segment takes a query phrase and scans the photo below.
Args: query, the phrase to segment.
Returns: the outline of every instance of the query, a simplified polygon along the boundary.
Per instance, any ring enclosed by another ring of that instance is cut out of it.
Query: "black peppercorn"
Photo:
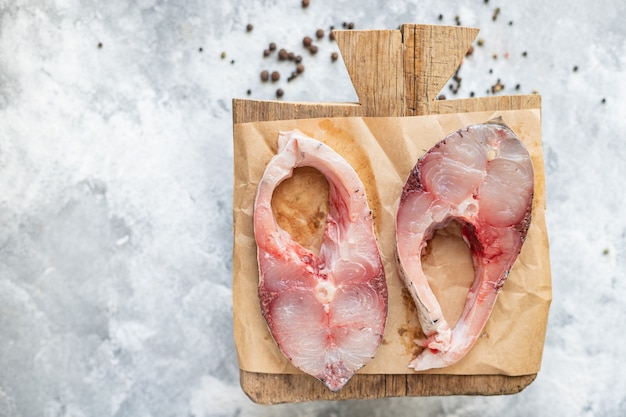
[[[276,96],[277,98],[281,98],[284,94],[284,91],[280,88],[276,90]]]
[[[277,71],[273,71],[271,75],[271,78],[274,82],[279,80],[280,78],[280,73]]]
[[[310,45],[309,48],[310,53],[312,54],[316,54],[318,51],[318,47],[315,45]]]
[[[324,37],[324,31],[323,29],[319,29],[316,31],[316,35],[317,39],[320,39]]]
[[[332,54],[331,52],[331,59],[333,62],[337,60],[338,58],[338,54],[337,52],[333,52]]]
[[[308,37],[310,36],[305,36],[303,39],[303,44],[306,48],[307,47],[311,46],[312,42],[312,38]]]
[[[248,25],[247,23],[246,30],[247,32],[251,32],[253,29],[253,25],[249,23]]]

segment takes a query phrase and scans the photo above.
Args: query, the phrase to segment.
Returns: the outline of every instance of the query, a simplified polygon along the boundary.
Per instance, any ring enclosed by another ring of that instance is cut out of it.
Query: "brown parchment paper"
[[[481,337],[463,360],[450,367],[425,372],[447,374],[488,374],[521,375],[537,373],[540,368],[551,294],[548,238],[545,223],[545,191],[544,168],[541,144],[541,114],[539,109],[509,111],[481,112],[407,117],[306,119],[235,124],[234,129],[234,161],[235,177],[233,203],[234,218],[233,297],[234,333],[240,369],[260,373],[300,373],[279,351],[261,315],[257,293],[258,274],[253,226],[253,204],[258,183],[268,162],[276,152],[278,133],[296,128],[330,146],[352,164],[365,186],[374,216],[375,228],[386,274],[389,292],[389,311],[383,341],[374,359],[363,368],[359,373],[394,374],[415,373],[406,366],[420,350],[412,340],[422,336],[414,304],[397,273],[395,250],[395,215],[401,190],[410,170],[425,151],[453,131],[474,123],[483,123],[498,116],[521,138],[531,154],[535,173],[535,191],[531,225],[520,255],[513,267]],[[451,326],[461,314],[467,292],[474,276],[471,256],[455,222],[437,234],[428,246],[424,261],[425,272]],[[320,174],[315,172],[296,171],[288,184],[274,193],[273,206],[280,225],[294,235],[297,241],[314,249],[319,243],[325,217],[327,184]]]

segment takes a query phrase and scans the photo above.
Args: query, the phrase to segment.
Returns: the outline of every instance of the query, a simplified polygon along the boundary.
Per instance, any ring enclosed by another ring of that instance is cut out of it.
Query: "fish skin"
[[[387,284],[364,187],[353,168],[339,154],[324,144],[296,130],[280,133],[278,152],[268,164],[259,184],[254,209],[254,228],[259,268],[259,295],[261,311],[270,331],[280,350],[296,367],[320,380],[332,391],[339,391],[358,370],[373,358],[382,340],[388,308]],[[291,176],[295,167],[310,166],[321,172],[329,182],[330,206],[319,256],[300,245],[275,222],[271,207],[272,192],[281,182]]]
[[[483,124],[472,125],[451,134],[431,148],[417,163],[410,173],[401,194],[396,221],[396,233],[398,269],[417,307],[420,324],[426,338],[415,342],[425,348],[408,366],[418,371],[446,367],[458,362],[469,352],[482,332],[510,270],[520,252],[530,224],[534,189],[534,175],[531,158],[521,141],[500,119]],[[436,230],[445,227],[451,220],[457,220],[462,226],[462,234],[470,249],[474,263],[475,279],[468,293],[464,309],[454,329],[450,327],[421,267],[421,253]]]

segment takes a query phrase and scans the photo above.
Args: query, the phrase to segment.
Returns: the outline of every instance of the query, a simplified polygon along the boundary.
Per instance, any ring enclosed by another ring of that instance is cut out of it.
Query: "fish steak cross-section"
[[[396,221],[396,240],[399,271],[417,307],[420,324],[426,339],[415,342],[425,348],[408,366],[416,371],[446,367],[459,361],[469,352],[481,334],[509,272],[520,252],[530,224],[534,186],[534,175],[531,157],[523,144],[513,131],[499,121],[467,126],[451,134],[431,148],[417,163],[410,173],[401,194]],[[469,245],[476,275],[469,290],[463,311],[455,326],[451,328],[422,268],[421,254],[436,230],[446,227],[454,219],[462,225],[463,238]]]
[[[280,133],[278,140],[278,153],[271,159],[259,184],[254,209],[254,227],[259,268],[259,295],[262,314],[278,347],[294,366],[320,380],[332,391],[339,391],[357,371],[373,358],[382,340],[388,308],[387,284],[364,186],[355,171],[343,157],[323,143],[296,130]],[[281,228],[274,217],[271,206],[273,192],[281,182],[292,176],[293,170],[299,167],[312,167],[323,173],[329,184],[330,204],[322,242],[318,255],[296,242],[291,235]]]

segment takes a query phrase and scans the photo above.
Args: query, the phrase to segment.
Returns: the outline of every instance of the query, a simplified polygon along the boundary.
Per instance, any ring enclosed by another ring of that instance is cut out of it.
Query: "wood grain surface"
[[[437,96],[453,75],[478,33],[478,29],[461,27],[405,24],[398,30],[366,31],[335,31],[335,37],[360,103],[299,103],[233,99],[233,123],[238,123],[326,117],[390,117],[482,111],[496,111],[541,108],[540,95],[496,96],[454,100],[436,100]],[[536,374],[517,376],[493,375],[450,375],[422,374],[390,375],[356,374],[340,392],[332,393],[320,382],[308,375],[300,374],[264,374],[240,370],[240,383],[243,390],[253,401],[263,404],[325,400],[411,396],[460,395],[490,395],[513,394],[521,391],[536,378]]]

